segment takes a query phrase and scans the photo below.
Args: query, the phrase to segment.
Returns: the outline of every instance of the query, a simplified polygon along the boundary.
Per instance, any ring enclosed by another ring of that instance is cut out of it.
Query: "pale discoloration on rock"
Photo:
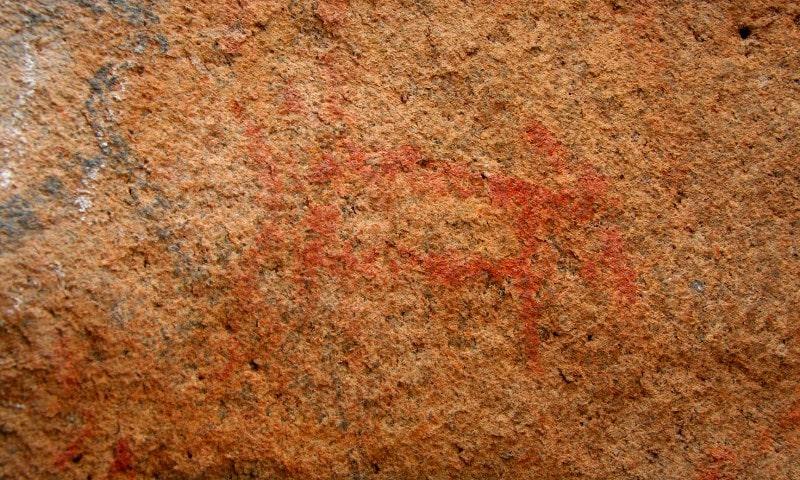
[[[3,89],[13,97],[10,107],[2,120],[2,135],[1,139],[3,151],[3,167],[0,173],[0,187],[7,188],[11,186],[15,162],[26,154],[28,140],[24,133],[27,104],[34,94],[37,81],[36,68],[36,63],[29,40],[23,36],[23,38],[14,38],[5,44],[3,59],[16,60],[19,77],[16,82],[18,86],[15,93],[13,87],[7,86]]]

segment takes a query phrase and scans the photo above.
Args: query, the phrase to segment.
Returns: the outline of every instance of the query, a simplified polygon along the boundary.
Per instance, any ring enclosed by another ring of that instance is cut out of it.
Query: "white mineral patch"
[[[22,53],[17,53],[20,82],[21,86],[12,104],[11,109],[2,120],[2,130],[0,139],[4,145],[3,152],[4,167],[0,172],[0,188],[6,189],[11,186],[12,173],[16,158],[22,158],[26,152],[28,141],[24,133],[25,107],[34,94],[37,83],[37,76],[36,72],[37,66],[32,47],[27,39],[23,39],[14,49],[20,48]],[[14,56],[14,50],[9,55]]]
[[[2,169],[0,172],[0,188],[7,188],[11,186],[12,172],[8,169]]]
[[[81,195],[76,198],[75,203],[77,205],[79,212],[83,213],[89,210],[92,206],[92,200],[86,195]]]

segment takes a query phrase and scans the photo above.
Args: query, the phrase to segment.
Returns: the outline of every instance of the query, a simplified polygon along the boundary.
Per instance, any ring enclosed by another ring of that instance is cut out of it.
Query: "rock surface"
[[[800,472],[800,7],[792,1],[711,2],[447,0],[315,1],[9,0],[0,3],[0,155],[0,478],[230,478],[799,479]]]

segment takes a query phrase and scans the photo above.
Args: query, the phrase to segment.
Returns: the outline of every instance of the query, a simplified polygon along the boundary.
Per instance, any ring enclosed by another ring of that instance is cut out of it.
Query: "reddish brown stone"
[[[799,179],[800,9],[786,2],[612,2],[248,0],[217,2],[150,0],[21,1],[1,3],[0,85],[0,478],[531,478],[761,479],[800,478]]]

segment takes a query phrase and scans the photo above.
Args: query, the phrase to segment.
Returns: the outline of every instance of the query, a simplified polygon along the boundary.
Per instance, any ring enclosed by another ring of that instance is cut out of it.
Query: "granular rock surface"
[[[0,7],[0,479],[369,479],[800,479],[800,5],[791,1],[237,0],[4,0]]]

